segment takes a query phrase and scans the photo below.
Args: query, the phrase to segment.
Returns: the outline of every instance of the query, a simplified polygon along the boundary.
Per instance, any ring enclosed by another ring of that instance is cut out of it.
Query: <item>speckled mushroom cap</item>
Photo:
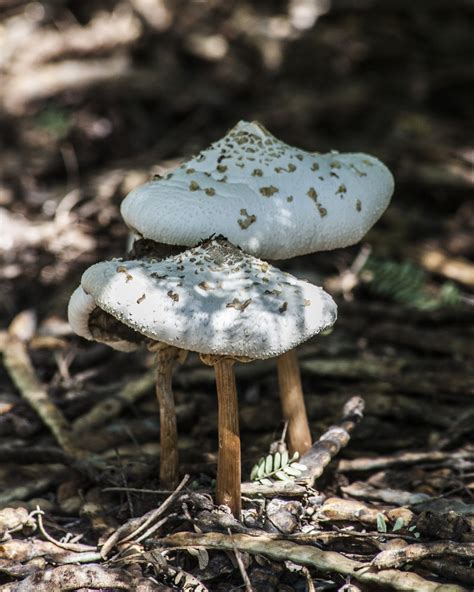
[[[76,334],[88,340],[103,343],[117,350],[127,352],[136,350],[139,346],[137,343],[123,339],[123,337],[117,334],[108,334],[103,332],[101,336],[93,335],[89,326],[91,315],[96,309],[97,305],[94,299],[80,286],[73,292],[68,305],[68,320],[71,327]]]
[[[121,209],[124,220],[131,229],[145,238],[168,244],[192,246],[213,233],[223,235],[247,252],[263,258],[282,259],[312,252],[344,247],[358,242],[386,209],[393,192],[394,183],[392,175],[385,165],[375,158],[366,154],[312,153],[292,147],[278,140],[259,124],[240,121],[226,136],[161,179],[153,181],[134,190],[123,201]]]
[[[320,288],[285,273],[219,239],[206,242],[199,246],[163,260],[146,259],[129,261],[116,260],[95,264],[84,273],[81,283],[82,287],[100,307],[133,329],[150,338],[184,349],[202,353],[261,359],[277,356],[289,350],[333,324],[336,320],[337,308],[331,297]]]

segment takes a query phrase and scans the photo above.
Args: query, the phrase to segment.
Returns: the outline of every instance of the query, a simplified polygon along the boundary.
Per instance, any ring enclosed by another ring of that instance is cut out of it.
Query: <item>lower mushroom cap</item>
[[[114,318],[112,324],[107,318],[109,315],[103,311],[98,310],[103,314],[97,315],[98,308],[94,298],[84,291],[81,285],[73,292],[68,305],[68,319],[72,329],[78,335],[88,340],[103,343],[119,351],[128,352],[136,350],[140,345],[140,340],[144,340],[142,336],[133,332],[129,327],[120,323]],[[95,319],[97,321],[91,323],[91,319]]]
[[[97,305],[134,330],[153,339],[188,350],[206,353],[262,359],[280,355],[335,323],[337,308],[332,298],[319,287],[300,280],[271,266],[267,263],[244,253],[224,240],[212,240],[178,255],[159,261],[151,259],[129,261],[115,260],[94,265],[85,272],[82,279],[82,288],[90,294]]]

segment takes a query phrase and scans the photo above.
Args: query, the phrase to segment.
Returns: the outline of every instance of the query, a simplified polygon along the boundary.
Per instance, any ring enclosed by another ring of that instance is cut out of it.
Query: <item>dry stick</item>
[[[3,541],[0,547],[0,560],[12,560],[23,563],[39,557],[47,557],[49,561],[59,564],[72,563],[88,563],[101,560],[100,553],[90,551],[80,552],[70,552],[58,547],[56,544],[36,538],[27,540],[13,539],[7,541]]]
[[[7,489],[2,485],[2,489],[0,492],[0,506],[4,506],[13,501],[24,500],[28,500],[35,496],[39,495],[44,492],[59,484],[64,477],[65,471],[64,467],[50,466],[45,470],[44,466],[31,477],[27,480],[23,480],[19,485]]]
[[[175,487],[178,479],[178,468],[179,464],[178,453],[178,439],[176,413],[173,393],[172,388],[172,378],[173,368],[181,351],[172,346],[161,349],[157,352],[156,393],[159,404],[160,414],[160,485],[164,487],[171,488]]]
[[[364,402],[362,398],[356,396],[347,401],[343,409],[343,417],[340,425],[330,427],[308,451],[302,458],[300,462],[307,467],[306,471],[294,481],[288,482],[276,482],[269,485],[263,485],[256,482],[243,482],[241,491],[246,495],[262,495],[272,497],[279,495],[299,497],[306,494],[309,487],[313,486],[314,482],[323,472],[326,466],[342,447],[346,446],[350,438],[350,434],[363,417]]]
[[[407,465],[425,463],[438,463],[449,462],[451,465],[457,461],[465,461],[470,459],[474,459],[474,452],[464,451],[460,450],[456,452],[443,452],[439,451],[425,452],[407,452],[387,457],[363,458],[359,458],[352,460],[343,460],[339,462],[338,470],[343,472],[356,471],[368,471],[384,469],[398,465]]]
[[[257,555],[262,555],[278,561],[291,561],[297,564],[313,567],[325,573],[338,573],[351,576],[361,582],[378,586],[376,589],[386,586],[396,590],[411,592],[466,592],[465,588],[451,584],[446,585],[429,581],[415,574],[392,569],[377,571],[365,567],[365,564],[355,561],[335,552],[322,550],[313,546],[297,544],[289,541],[275,540],[265,535],[255,537],[243,534],[235,534],[231,536],[218,533],[210,533],[200,534],[185,532],[180,532],[157,541],[160,545],[173,548],[203,547],[207,548],[232,550],[236,547],[241,551]]]
[[[218,401],[218,433],[219,442],[216,498],[217,504],[224,504],[229,506],[234,516],[240,519],[241,509],[241,458],[239,428],[238,403],[234,370],[234,361],[228,358],[221,357],[214,364]]]
[[[325,501],[323,505],[317,508],[316,514],[318,522],[329,522],[332,524],[335,522],[351,522],[353,521],[374,527],[377,523],[378,515],[391,522],[395,522],[398,518],[402,518],[405,524],[410,524],[414,517],[413,512],[407,508],[382,509],[368,505],[362,502],[354,500],[335,497],[330,497]]]
[[[128,382],[120,392],[112,396],[108,397],[94,406],[90,411],[76,419],[73,423],[73,428],[76,433],[86,432],[104,424],[113,418],[119,415],[124,408],[130,406],[137,400],[146,394],[152,387],[155,381],[154,372],[148,372],[134,380]]]
[[[50,399],[46,391],[38,380],[33,366],[29,357],[25,343],[15,335],[8,335],[3,351],[4,364],[12,380],[23,396],[37,413],[44,423],[48,427],[63,450],[72,457],[80,458],[84,455],[76,446],[73,440],[71,426],[61,412]]]
[[[138,518],[133,518],[118,528],[105,542],[101,550],[101,554],[104,560],[116,543],[129,541],[134,537],[138,535],[148,528],[174,501],[189,479],[189,475],[186,475],[172,494],[157,508],[152,510]]]
[[[269,485],[265,485],[258,482],[243,482],[241,486],[242,495],[251,496],[261,496],[273,498],[277,496],[294,497],[301,497],[308,494],[308,487],[291,481],[276,481]]]
[[[349,442],[350,434],[363,417],[363,412],[365,404],[361,397],[355,396],[350,399],[344,406],[343,411],[343,417],[339,425],[331,426],[310,449],[301,459],[301,463],[306,465],[307,469],[298,480],[304,480],[308,485],[312,486],[317,478],[320,477],[326,467],[334,456]]]
[[[172,592],[171,588],[165,585],[152,582],[145,578],[132,576],[125,570],[112,569],[98,565],[92,564],[87,566],[80,567],[71,565],[49,568],[40,573],[36,572],[19,582],[12,582],[0,586],[0,592],[29,592],[33,590],[37,592],[49,592],[53,590],[99,589],[132,590],[138,592]]]
[[[251,582],[247,573],[245,567],[241,554],[237,547],[234,544],[234,553],[238,566],[240,572],[246,588],[246,592],[254,592]],[[227,529],[229,535],[232,539],[232,534],[230,529]]]
[[[381,552],[370,563],[378,569],[397,568],[408,562],[413,562],[436,557],[454,556],[466,559],[472,559],[474,556],[474,543],[458,543],[451,541],[436,541],[438,542],[412,544],[402,548],[386,550]]]
[[[48,542],[52,543],[62,549],[76,553],[90,552],[95,553],[97,552],[97,547],[75,543],[63,543],[57,540],[47,533],[44,527],[42,519],[43,511],[41,511],[39,506],[36,506],[37,518],[38,527],[41,533]]]
[[[450,580],[454,579],[463,583],[471,585],[471,588],[474,589],[474,570],[468,565],[463,565],[458,563],[454,563],[449,557],[444,559],[425,560],[421,562],[421,566]]]
[[[298,358],[295,350],[293,349],[278,357],[277,364],[279,387],[281,401],[284,419],[288,421],[288,430],[287,435],[290,451],[290,453],[298,452],[301,455],[308,451],[312,443],[306,410],[301,380]]]

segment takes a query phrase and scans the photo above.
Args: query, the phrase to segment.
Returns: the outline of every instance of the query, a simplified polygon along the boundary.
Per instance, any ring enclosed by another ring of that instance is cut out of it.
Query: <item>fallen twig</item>
[[[243,482],[241,486],[241,491],[242,495],[252,496],[259,495],[270,497],[280,496],[293,497],[300,497],[308,493],[308,487],[305,486],[292,481],[285,482],[283,481],[279,482],[277,481],[270,485],[266,485],[255,482]]]
[[[393,523],[399,518],[403,519],[404,525],[408,525],[412,520],[414,516],[413,512],[406,508],[396,508],[389,510],[381,510],[378,508],[369,506],[361,502],[354,500],[350,500],[334,497],[326,500],[322,506],[317,509],[315,515],[318,521],[343,522],[357,522],[371,526],[376,526],[380,516],[385,520]]]
[[[145,578],[135,578],[124,570],[110,569],[94,564],[79,566],[72,565],[49,568],[40,573],[33,574],[19,582],[8,583],[0,586],[0,592],[30,592],[34,590],[38,592],[50,592],[57,589],[62,591],[93,588],[98,589],[133,590],[137,592],[172,592],[171,588],[162,584],[155,583]]]
[[[92,551],[76,552],[67,551],[57,546],[57,544],[37,539],[21,540],[14,539],[3,542],[0,548],[0,559],[13,560],[20,562],[26,562],[39,557],[48,557],[48,560],[58,564],[81,563],[88,563],[100,560],[100,554]]]
[[[97,552],[97,547],[95,546],[86,545],[74,543],[65,543],[58,541],[50,535],[46,531],[43,524],[42,515],[45,513],[40,510],[41,509],[37,506],[36,510],[37,516],[38,527],[41,533],[47,541],[62,549],[76,553],[90,552],[95,553]]]
[[[5,340],[2,344],[2,349],[4,364],[12,380],[19,390],[21,394],[33,408],[51,432],[65,453],[75,458],[80,458],[84,455],[76,446],[72,434],[71,426],[62,413],[50,399],[46,391],[38,379],[27,350],[26,344],[20,333],[15,330],[19,322],[19,315],[12,322]]]
[[[453,257],[440,249],[436,249],[431,246],[429,248],[421,249],[417,253],[420,264],[426,269],[431,272],[456,281],[462,283],[471,288],[474,286],[474,266],[466,259],[458,257]]]
[[[382,501],[388,504],[400,506],[409,506],[430,501],[430,496],[423,493],[415,493],[389,488],[376,488],[365,482],[356,481],[349,485],[341,487],[342,492],[350,496],[358,499]]]
[[[363,417],[364,401],[361,397],[354,396],[345,405],[343,409],[343,416],[339,425],[331,426],[310,449],[301,458],[300,462],[307,467],[306,471],[296,480],[300,481],[304,481],[307,485],[312,486],[317,478],[321,476],[325,468],[336,454],[349,443],[350,434]]]
[[[368,471],[384,469],[390,467],[400,465],[408,465],[432,462],[449,462],[451,467],[457,461],[464,461],[474,459],[474,451],[469,451],[461,450],[446,452],[437,451],[427,452],[406,452],[386,457],[378,456],[374,458],[359,458],[352,460],[341,460],[338,466],[338,470],[343,472],[358,471]]]
[[[234,545],[234,553],[237,563],[240,572],[245,585],[246,592],[254,592],[251,582],[248,575],[243,561],[242,556],[236,545]],[[228,533],[232,539],[232,534],[229,528]]]
[[[215,533],[200,534],[185,532],[180,532],[161,539],[157,542],[165,547],[176,548],[184,548],[200,546],[207,548],[233,550],[235,545],[239,550],[253,554],[262,555],[278,561],[291,561],[295,563],[313,567],[325,573],[332,572],[348,575],[361,582],[376,585],[378,590],[383,586],[402,591],[433,592],[466,592],[465,588],[456,585],[435,583],[427,580],[415,574],[392,569],[376,571],[371,568],[365,568],[363,564],[345,557],[337,552],[326,551],[307,545],[301,545],[289,541],[275,540],[265,535],[255,537],[241,534],[227,535]]]
[[[436,541],[438,542],[412,544],[399,549],[391,549],[380,552],[370,563],[378,569],[397,568],[409,562],[414,562],[436,557],[442,557],[449,555],[459,557],[470,560],[474,557],[474,543],[458,543],[450,541]]]
[[[187,474],[172,494],[157,508],[150,511],[138,518],[133,518],[117,529],[104,543],[101,550],[101,556],[105,559],[112,549],[118,542],[123,543],[131,540],[146,531],[156,521],[158,517],[162,515],[175,500],[179,493],[184,487],[189,479]]]
[[[147,372],[142,376],[127,383],[121,391],[114,395],[106,398],[95,405],[90,411],[78,418],[73,423],[73,429],[75,433],[80,433],[93,430],[113,418],[119,415],[124,408],[130,406],[143,396],[153,387],[155,380],[153,372]]]
[[[298,462],[307,468],[293,481],[275,481],[270,486],[256,482],[244,482],[241,486],[242,495],[262,495],[272,497],[279,495],[294,497],[298,497],[308,493],[308,488],[312,487],[316,479],[321,476],[325,468],[331,460],[349,441],[351,432],[362,418],[365,403],[362,398],[355,396],[345,403],[343,410],[343,416],[339,425],[331,426],[320,438],[301,458]]]
[[[431,571],[451,580],[457,580],[466,584],[470,584],[474,590],[474,571],[471,566],[458,564],[447,558],[447,559],[432,559],[422,561],[421,565],[426,568],[430,569]]]

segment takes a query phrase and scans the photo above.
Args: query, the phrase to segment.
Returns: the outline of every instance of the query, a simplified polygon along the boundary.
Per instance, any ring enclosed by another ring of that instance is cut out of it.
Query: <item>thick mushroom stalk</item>
[[[175,405],[172,387],[172,379],[174,366],[177,362],[182,363],[186,356],[187,352],[174,347],[159,343],[157,349],[156,382],[156,393],[159,405],[160,413],[160,485],[166,488],[174,488],[178,481],[179,454],[178,449],[178,437]],[[156,349],[152,345],[149,349]]]
[[[298,360],[296,351],[292,349],[277,358],[277,366],[280,396],[284,420],[288,421],[287,438],[289,448],[291,453],[297,452],[302,455],[311,448],[312,443],[310,430],[305,405]]]
[[[200,355],[203,363],[214,366],[218,403],[218,440],[219,444],[218,452],[216,499],[217,504],[227,505],[235,516],[240,519],[241,509],[241,452],[239,428],[238,404],[234,368],[234,360],[224,356]]]

